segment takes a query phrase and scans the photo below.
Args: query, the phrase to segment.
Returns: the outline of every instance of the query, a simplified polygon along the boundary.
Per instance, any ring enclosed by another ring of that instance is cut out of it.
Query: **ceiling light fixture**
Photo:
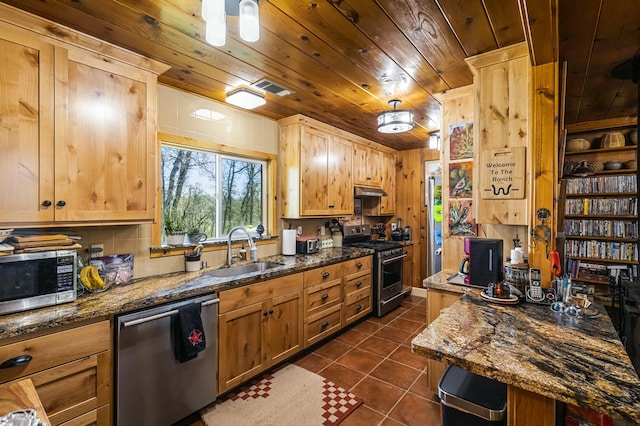
[[[223,46],[226,41],[226,15],[239,16],[239,28],[240,36],[244,41],[253,42],[259,40],[260,30],[259,13],[258,0],[202,0],[202,17],[205,21],[205,38],[208,43],[214,46]]]
[[[378,115],[377,119],[378,123],[378,131],[382,133],[402,133],[410,130],[414,127],[413,112],[409,110],[396,110],[397,106],[403,102],[399,100],[395,99],[388,102],[394,109],[390,111],[385,111]]]
[[[439,132],[434,132],[429,135],[429,141],[428,148],[431,149],[440,150],[441,145],[440,144],[440,136]]]
[[[265,104],[266,102],[264,94],[250,89],[245,87],[241,87],[232,90],[226,94],[226,102],[237,106],[246,109],[252,109]]]

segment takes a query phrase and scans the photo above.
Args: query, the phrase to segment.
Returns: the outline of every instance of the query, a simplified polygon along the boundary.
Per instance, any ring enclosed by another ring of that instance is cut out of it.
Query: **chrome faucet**
[[[250,249],[251,256],[251,260],[255,261],[257,257],[257,248],[254,241],[250,236],[246,228],[241,226],[233,227],[228,234],[227,245],[227,265],[230,266],[232,265],[232,259],[233,259],[231,243],[232,234],[237,231],[241,231],[245,233]]]

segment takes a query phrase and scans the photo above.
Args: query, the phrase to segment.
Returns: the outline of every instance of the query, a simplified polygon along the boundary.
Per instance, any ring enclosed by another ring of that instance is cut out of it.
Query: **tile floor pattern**
[[[424,297],[408,296],[402,305],[381,318],[371,316],[312,350],[296,358],[291,362],[318,374],[349,390],[365,400],[363,404],[340,424],[344,426],[367,425],[441,426],[440,407],[438,397],[427,389],[427,359],[411,352],[411,340],[426,326],[426,310]]]
[[[294,358],[291,362],[328,379],[363,398],[364,403],[342,422],[340,426],[370,426],[374,425],[395,426],[441,426],[440,404],[437,396],[427,389],[427,359],[411,352],[411,341],[426,325],[426,307],[424,298],[408,295],[402,305],[381,318],[370,316],[324,343]],[[190,422],[190,426],[203,426],[202,422],[198,420]]]

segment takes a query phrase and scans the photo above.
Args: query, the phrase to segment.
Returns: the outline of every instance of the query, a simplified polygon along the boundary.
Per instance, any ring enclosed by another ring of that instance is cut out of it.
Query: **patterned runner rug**
[[[280,426],[291,425],[328,426],[337,425],[362,403],[362,399],[316,374],[292,364],[287,364],[274,372],[268,372],[232,393],[226,395],[215,403],[201,410],[200,414],[203,421],[207,426],[222,425],[276,425]]]

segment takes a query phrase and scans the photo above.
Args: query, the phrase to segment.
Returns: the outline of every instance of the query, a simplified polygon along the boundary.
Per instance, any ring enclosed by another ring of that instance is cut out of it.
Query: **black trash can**
[[[506,412],[507,394],[507,385],[485,377],[480,376],[450,365],[445,371],[440,380],[438,387],[438,395],[441,400],[442,410],[442,426],[506,426],[507,422]]]

